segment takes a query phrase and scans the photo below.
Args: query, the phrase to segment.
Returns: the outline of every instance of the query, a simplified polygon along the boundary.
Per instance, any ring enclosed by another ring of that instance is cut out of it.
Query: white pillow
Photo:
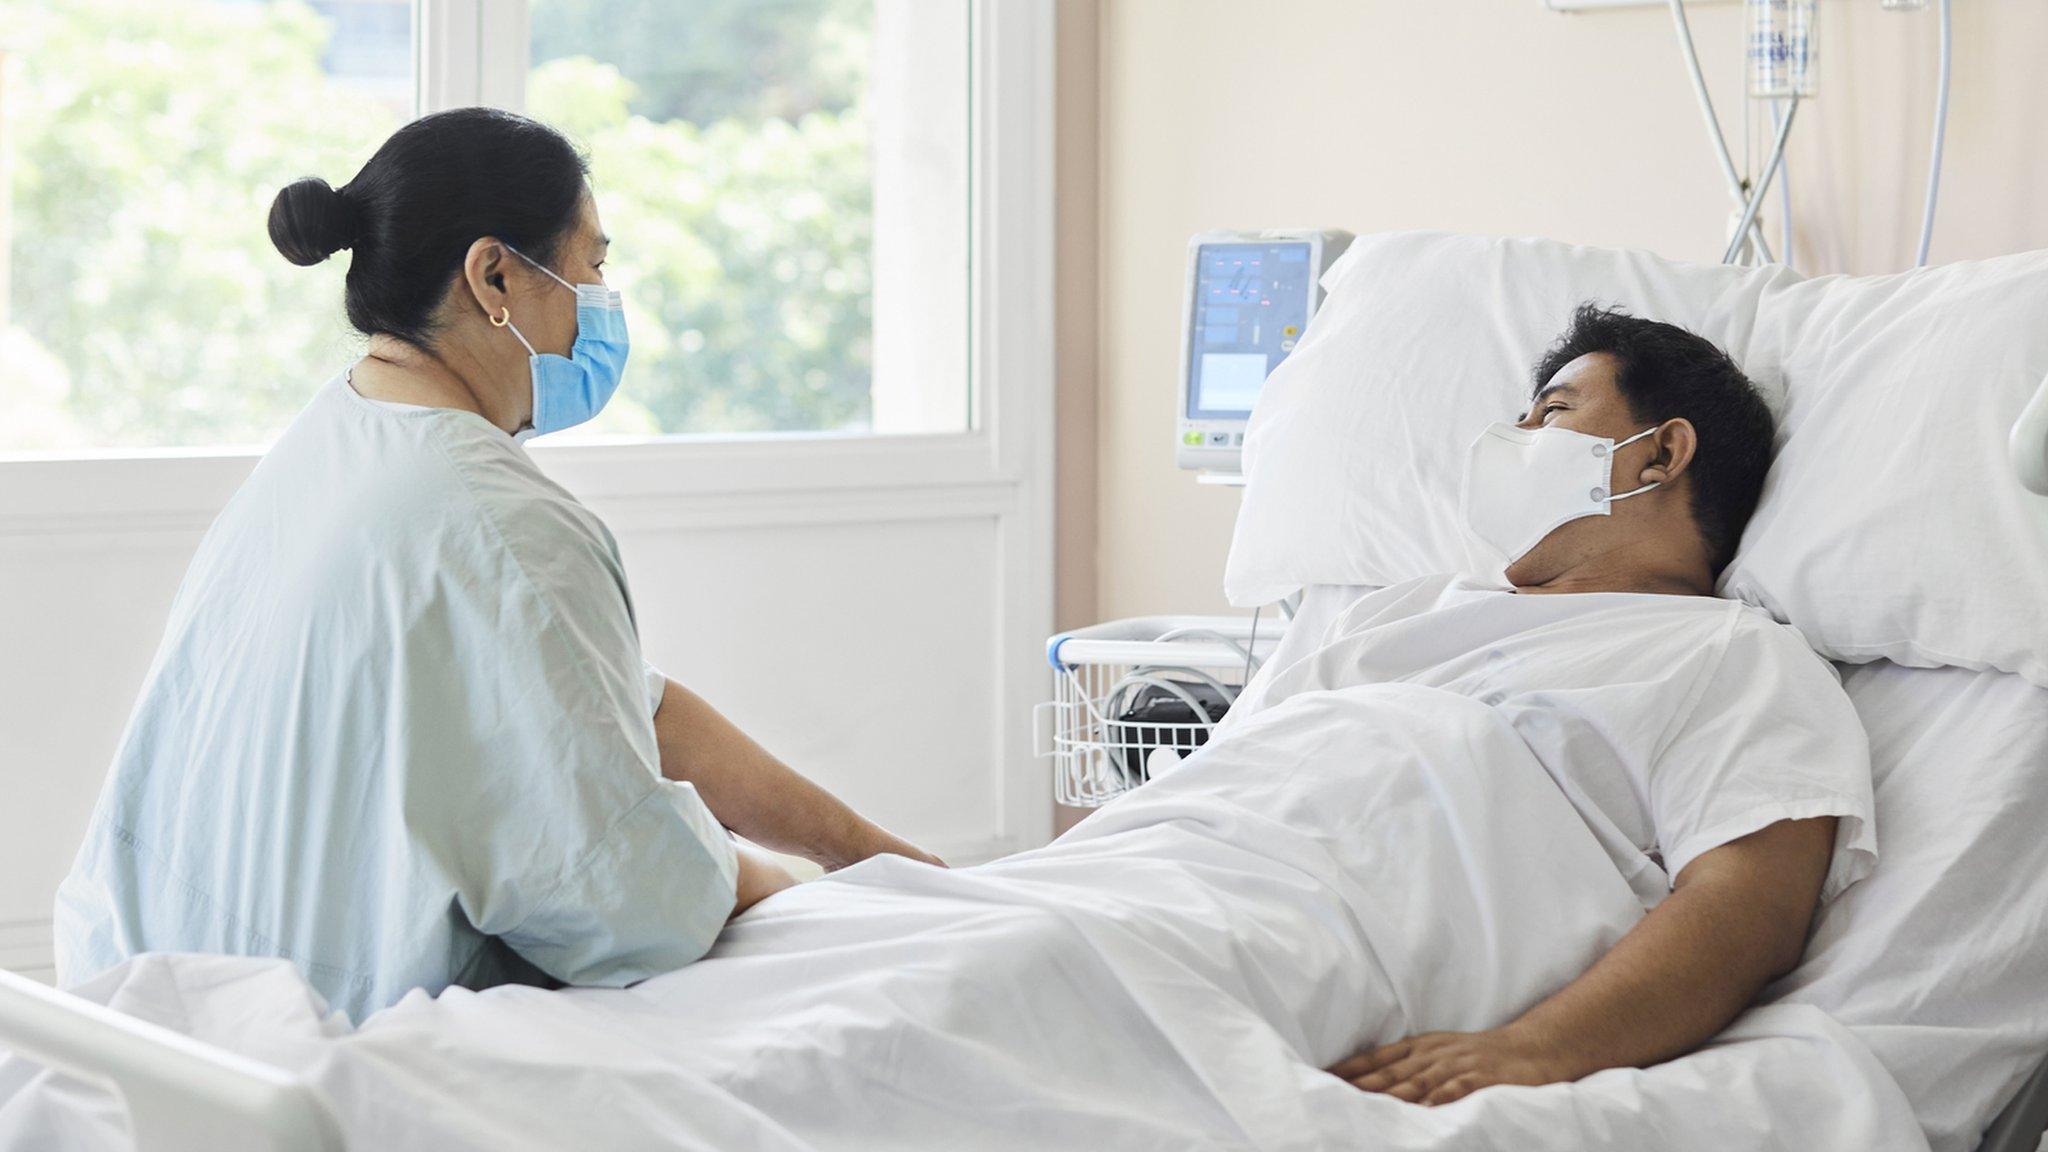
[[[1996,668],[2048,687],[2048,500],[2021,487],[2007,446],[2011,424],[2048,375],[2048,250],[1880,277],[1831,277],[1773,285],[1763,296],[1750,349],[1790,381],[1777,436],[1778,451],[1761,502],[1719,587],[1802,629],[1825,655],[1854,663],[1884,657],[1902,665]]]
[[[1768,991],[1764,1001],[1814,1004],[1859,1035],[1909,1098],[1935,1152],[1968,1152],[2048,1047],[2048,915],[2048,841],[2040,835],[2038,815],[2048,804],[2048,694],[2012,675],[1956,669],[1905,669],[1880,661],[1847,671],[1843,683],[1869,734],[1880,853],[1874,872],[1819,910],[1802,966]]]
[[[1466,447],[1482,427],[1526,408],[1529,366],[1587,299],[1690,328],[1728,351],[1757,384],[1780,421],[1778,463],[1721,591],[1766,607],[1834,659],[2003,668],[2048,687],[2048,501],[2019,487],[2005,448],[2006,430],[2048,369],[2048,251],[1886,277],[1803,279],[1784,267],[1751,269],[1673,262],[1640,252],[1437,233],[1399,233],[1360,238],[1324,279],[1328,295],[1297,349],[1266,384],[1246,437],[1246,492],[1226,571],[1226,594],[1238,605],[1265,604],[1311,584],[1383,584],[1468,566],[1456,499]]]

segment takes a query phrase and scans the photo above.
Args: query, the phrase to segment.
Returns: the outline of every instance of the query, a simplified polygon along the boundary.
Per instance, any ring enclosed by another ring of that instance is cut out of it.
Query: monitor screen
[[[1198,248],[1190,350],[1186,416],[1191,419],[1242,419],[1248,416],[1265,378],[1292,350],[1306,323],[1315,274],[1309,241],[1204,244]]]

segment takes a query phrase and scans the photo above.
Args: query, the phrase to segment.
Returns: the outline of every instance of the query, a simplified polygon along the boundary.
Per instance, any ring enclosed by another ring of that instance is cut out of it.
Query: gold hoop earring
[[[509,306],[503,306],[503,312],[502,316],[490,316],[487,312],[487,316],[493,326],[504,328],[509,322],[510,315]]]

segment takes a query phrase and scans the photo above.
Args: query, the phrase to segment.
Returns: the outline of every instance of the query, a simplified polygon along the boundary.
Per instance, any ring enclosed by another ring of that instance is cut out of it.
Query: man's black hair
[[[1757,503],[1772,456],[1773,420],[1766,402],[1732,359],[1707,339],[1675,325],[1631,316],[1621,309],[1586,303],[1576,308],[1569,326],[1533,367],[1533,391],[1540,391],[1565,365],[1587,354],[1605,353],[1617,360],[1616,385],[1640,426],[1684,417],[1697,434],[1697,448],[1687,473],[1692,478],[1690,508],[1702,534],[1715,576],[1729,563]]]

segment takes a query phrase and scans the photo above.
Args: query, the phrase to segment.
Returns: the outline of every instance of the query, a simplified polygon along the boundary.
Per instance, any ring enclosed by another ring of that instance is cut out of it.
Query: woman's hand
[[[868,821],[860,820],[859,825],[831,855],[831,859],[821,859],[817,862],[829,872],[875,855],[886,854],[896,855],[942,868],[948,867],[944,861]]]
[[[874,824],[775,758],[697,695],[670,679],[653,718],[663,776],[693,784],[709,810],[725,827],[763,847],[813,861],[829,872],[884,852],[943,867],[943,862]]]
[[[795,878],[772,857],[748,845],[735,842],[738,865],[735,905],[728,919],[738,916],[766,897],[796,884]]]
[[[1452,1102],[1484,1087],[1502,1084],[1541,1085],[1574,1078],[1545,1047],[1511,1027],[1474,1033],[1446,1032],[1425,1033],[1355,1055],[1328,1070],[1365,1091],[1381,1093],[1412,1103],[1435,1105]]]

